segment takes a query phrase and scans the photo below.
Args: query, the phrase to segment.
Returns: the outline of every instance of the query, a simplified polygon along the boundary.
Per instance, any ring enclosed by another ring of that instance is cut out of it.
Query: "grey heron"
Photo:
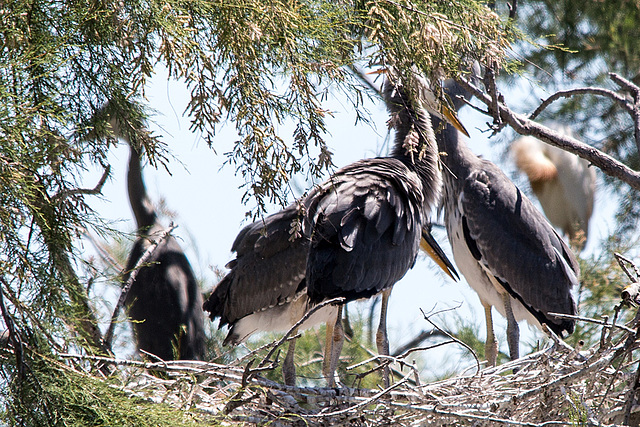
[[[202,296],[190,263],[174,236],[169,236],[159,244],[146,264],[141,267],[130,289],[125,302],[129,316],[133,322],[133,329],[138,349],[153,355],[163,360],[181,359],[188,360],[205,358],[204,314],[202,310]],[[139,149],[134,142],[130,141],[129,133],[121,129],[122,124],[116,119],[111,119],[112,131],[115,137],[125,140],[130,145],[130,156],[127,175],[127,185],[129,200],[136,220],[138,237],[135,242],[128,259],[123,282],[127,281],[131,272],[149,245],[152,238],[159,238],[164,230],[158,219],[156,212],[145,188]]]
[[[437,202],[441,185],[438,153],[429,114],[441,114],[429,104],[433,94],[429,87],[423,87],[410,100],[401,80],[388,76],[383,87],[383,96],[391,115],[390,124],[397,132],[390,156],[361,160],[339,170],[324,184],[316,188],[306,201],[306,226],[312,231],[306,270],[307,290],[311,304],[338,297],[345,298],[346,302],[382,293],[380,320],[376,340],[379,354],[389,355],[389,345],[386,327],[387,302],[393,286],[414,265],[421,240],[423,228],[428,224],[430,210]],[[344,338],[340,305],[333,332],[332,347],[329,355],[328,382],[331,386]],[[383,375],[385,387],[389,385],[388,368]],[[417,147],[422,150],[419,155],[410,151]]]
[[[507,335],[511,360],[519,357],[519,330],[517,321],[525,319],[531,324],[540,327],[545,324],[558,335],[574,332],[575,321],[555,317],[548,313],[576,314],[577,307],[570,290],[578,284],[579,268],[576,258],[568,246],[533,204],[496,165],[475,155],[460,138],[455,129],[447,125],[437,136],[439,149],[446,154],[441,158],[444,164],[444,214],[448,237],[451,244],[455,263],[469,284],[478,294],[484,308],[487,330],[486,352],[487,360],[495,366],[497,354],[497,343],[493,329],[491,306],[495,307],[507,320]],[[464,103],[461,99],[465,94],[458,84],[450,82],[445,86],[457,109]]]
[[[370,297],[383,291],[383,307],[377,341],[380,353],[389,355],[386,328],[386,306],[391,286],[397,282],[415,262],[420,245],[448,275],[457,277],[457,272],[428,230],[428,213],[438,194],[441,181],[435,144],[428,146],[424,155],[414,161],[405,152],[407,142],[426,145],[424,123],[428,118],[427,112],[408,107],[408,100],[390,87],[389,94],[396,131],[395,147],[390,157],[360,160],[337,171],[323,184],[315,188],[301,201],[244,228],[238,235],[232,248],[237,258],[227,265],[230,271],[216,287],[204,306],[212,319],[220,317],[220,326],[231,325],[225,343],[240,343],[254,332],[269,330],[288,330],[311,305],[338,296],[351,300]],[[317,312],[302,325],[301,330],[323,321],[327,323],[327,343],[323,372],[330,386],[334,384],[334,374],[343,341],[342,307],[328,306]],[[285,381],[290,384],[294,381],[295,370],[292,363],[292,341],[283,366]],[[292,237],[293,224],[298,224],[300,236]]]
[[[563,232],[574,246],[580,249],[584,247],[588,237],[588,227],[593,210],[596,180],[595,169],[589,166],[588,162],[571,153],[554,146],[547,144],[532,136],[522,136],[512,143],[511,150],[517,167],[527,175],[532,190],[538,199],[549,221]],[[571,135],[571,130],[566,126],[555,126],[551,128],[565,135]]]

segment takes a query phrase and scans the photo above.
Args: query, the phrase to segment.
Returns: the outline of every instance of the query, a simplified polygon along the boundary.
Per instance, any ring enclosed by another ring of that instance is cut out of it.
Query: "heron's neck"
[[[469,171],[473,166],[477,166],[481,161],[468,147],[462,138],[460,133],[452,126],[442,122],[443,129],[440,121],[432,116],[433,123],[435,129],[442,128],[441,131],[436,134],[436,138],[439,152],[442,153],[441,160],[444,165],[443,172],[443,179],[450,181],[449,183],[463,185],[458,177],[465,177],[469,175]]]
[[[136,220],[139,233],[146,234],[149,228],[155,224],[156,220],[156,214],[152,204],[147,195],[142,175],[142,171],[140,155],[137,150],[131,146],[128,173],[127,178],[128,192],[130,204]]]
[[[441,185],[441,174],[438,162],[438,149],[427,139],[428,125],[427,112],[423,110],[418,111],[417,115],[406,109],[399,111],[394,127],[396,132],[394,145],[392,151],[391,156],[401,161],[411,170],[415,171],[421,179],[423,187],[423,194],[425,198],[425,203],[430,207],[434,205],[439,194]],[[424,147],[423,153],[413,153],[413,156],[407,153],[407,143],[416,144],[417,147]]]

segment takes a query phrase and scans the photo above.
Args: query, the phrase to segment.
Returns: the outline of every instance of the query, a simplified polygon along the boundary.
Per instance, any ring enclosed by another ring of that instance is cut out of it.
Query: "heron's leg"
[[[388,301],[392,288],[390,288],[383,291],[382,294],[380,314],[380,322],[376,336],[376,341],[378,352],[381,355],[388,356],[390,352],[388,339],[386,319],[387,315]],[[383,369],[383,382],[384,388],[388,388],[390,385],[390,380],[389,378],[390,372],[388,364]]]
[[[296,340],[295,338],[290,340],[287,353],[283,363],[282,368],[283,377],[285,385],[295,386],[296,380],[296,370],[294,362],[294,356]],[[297,330],[293,330],[291,335],[297,335]]]
[[[322,368],[322,373],[325,378],[328,379],[330,374],[329,370],[330,368],[330,361],[333,341],[334,323],[331,322],[327,322],[326,326],[325,343],[325,347]]]
[[[490,366],[496,366],[498,350],[498,344],[495,335],[493,327],[492,314],[492,308],[491,304],[486,303],[482,300],[481,302],[484,308],[486,325],[485,357]]]
[[[343,306],[339,305],[338,312],[332,336],[331,354],[329,370],[329,376],[327,377],[328,387],[334,387],[335,383],[335,374],[339,360],[344,341],[344,333],[342,323],[342,314]]]
[[[511,303],[511,299],[508,293],[505,293],[502,295],[505,308],[505,312],[507,320],[507,337],[511,360],[515,360],[519,358],[519,329],[518,324],[513,313]]]

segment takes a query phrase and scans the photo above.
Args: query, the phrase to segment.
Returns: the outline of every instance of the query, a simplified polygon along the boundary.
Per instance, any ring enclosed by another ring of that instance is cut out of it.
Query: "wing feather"
[[[399,280],[414,263],[419,246],[423,213],[421,209],[413,209],[411,205],[423,206],[422,189],[417,176],[398,160],[389,158],[378,158],[359,161],[337,172],[329,183],[308,200],[309,226],[313,231],[307,264],[307,278],[308,292],[312,303],[337,296],[343,296],[349,300],[369,297],[392,285]]]
[[[287,302],[296,295],[305,276],[306,261],[309,239],[304,237],[292,238],[291,229],[294,222],[300,220],[298,206],[294,204],[277,213],[250,224],[240,231],[231,248],[236,252],[236,259],[227,264],[230,270],[214,289],[208,300],[204,304],[204,309],[209,312],[211,318],[220,317],[220,326],[233,323],[245,316]]]
[[[472,253],[507,289],[513,297],[521,301],[542,323],[546,323],[556,332],[573,330],[573,321],[551,319],[548,312],[576,314],[576,306],[570,290],[577,285],[579,272],[578,264],[570,249],[543,216],[517,187],[492,163],[483,161],[482,166],[465,181],[460,199],[460,205],[463,216],[463,225],[467,227],[465,237]]]

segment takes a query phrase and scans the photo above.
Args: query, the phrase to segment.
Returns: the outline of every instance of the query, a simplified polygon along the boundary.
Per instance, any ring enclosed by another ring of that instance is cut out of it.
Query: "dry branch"
[[[585,159],[602,170],[605,174],[618,179],[626,183],[636,190],[640,190],[640,174],[619,161],[599,150],[572,137],[560,133],[533,121],[528,116],[514,112],[508,107],[498,92],[491,96],[483,92],[472,83],[464,79],[459,79],[461,86],[489,108],[489,112],[494,116],[494,123],[501,125],[506,124],[510,126],[518,133],[522,135],[531,135],[545,142],[575,154]],[[485,80],[493,78],[493,74],[486,74]],[[634,109],[636,115],[640,115],[640,107]],[[495,132],[500,129],[494,128]]]
[[[296,387],[283,385],[264,378],[251,369],[250,363],[243,367],[196,361],[145,362],[66,354],[62,357],[112,364],[123,378],[121,389],[133,396],[192,410],[220,422],[279,425],[423,425],[428,424],[451,425],[492,425],[499,424],[517,426],[595,425],[603,426],[635,423],[640,415],[636,398],[636,389],[640,383],[637,356],[631,362],[627,360],[638,347],[638,329],[613,327],[610,323],[594,322],[603,329],[616,334],[615,344],[600,345],[585,351],[557,343],[545,349],[500,366],[483,369],[473,375],[465,375],[430,383],[409,380],[418,370],[411,369],[396,383],[384,390],[348,388]],[[149,375],[148,371],[164,372],[163,376]],[[575,318],[579,322],[594,320]]]

